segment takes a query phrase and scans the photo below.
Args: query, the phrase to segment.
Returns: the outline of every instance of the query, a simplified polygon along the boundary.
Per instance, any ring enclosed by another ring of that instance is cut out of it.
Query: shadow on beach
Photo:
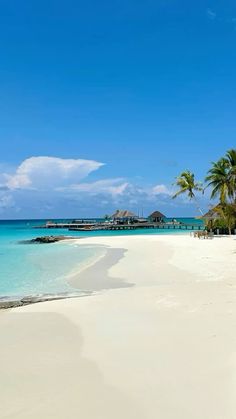
[[[69,282],[70,282],[73,287],[76,287],[83,291],[100,291],[105,289],[124,288],[131,287],[136,284],[130,283],[125,281],[121,278],[114,277],[109,275],[110,268],[115,265],[125,256],[126,250],[117,248],[107,248],[105,256],[101,258],[98,262],[71,278]]]
[[[1,389],[0,400],[2,417],[8,417],[20,419],[30,419],[53,418],[62,419],[66,418],[75,419],[79,417],[86,419],[110,418],[117,419],[125,415],[131,419],[140,419],[144,417],[136,403],[128,396],[105,381],[96,363],[86,358],[83,354],[83,339],[79,327],[70,322],[64,315],[49,312],[39,313],[4,313],[0,319],[0,324],[2,340],[0,349],[1,365]]]

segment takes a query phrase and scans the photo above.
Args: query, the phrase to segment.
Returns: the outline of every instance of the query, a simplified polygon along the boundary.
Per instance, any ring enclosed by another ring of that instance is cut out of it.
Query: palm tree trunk
[[[200,213],[202,216],[203,214],[203,212],[200,207],[197,200],[195,195],[194,194],[194,198],[197,209]]]

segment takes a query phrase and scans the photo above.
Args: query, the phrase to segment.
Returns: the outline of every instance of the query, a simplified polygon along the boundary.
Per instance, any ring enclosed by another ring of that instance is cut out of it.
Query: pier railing
[[[163,222],[155,223],[146,222],[146,223],[101,223],[56,223],[51,222],[41,226],[37,226],[37,228],[41,228],[56,229],[60,228],[63,229],[67,229],[71,231],[88,231],[121,230],[154,229],[191,230],[204,230],[204,226],[200,224],[186,223]]]

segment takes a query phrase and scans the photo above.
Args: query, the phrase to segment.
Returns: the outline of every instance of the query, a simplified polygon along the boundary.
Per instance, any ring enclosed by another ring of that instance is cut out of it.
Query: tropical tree
[[[229,192],[229,197],[232,198],[233,202],[236,202],[236,149],[231,149],[227,151],[226,156],[222,159],[226,162],[225,163],[228,170],[229,181],[230,185]]]
[[[188,170],[183,172],[176,178],[176,180],[174,184],[179,188],[177,192],[172,196],[173,199],[177,198],[179,195],[186,194],[190,200],[195,200],[196,204],[197,204],[197,202],[195,192],[203,191],[202,184],[199,182],[195,180],[195,176],[194,173],[193,173]],[[202,213],[202,212],[199,206],[197,205],[198,210]]]
[[[216,227],[220,226],[227,227],[230,236],[231,234],[232,229],[236,227],[236,205],[234,204],[225,204],[223,205],[218,205],[215,210],[219,215],[219,219],[215,221]]]
[[[216,223],[220,224],[227,227],[230,235],[232,230],[236,225],[236,158],[236,149],[231,149],[227,151],[226,155],[217,161],[212,163],[212,166],[208,172],[208,176],[206,177],[207,187],[212,187],[211,198],[213,199],[219,197],[220,203],[216,208],[216,212],[218,212],[219,217]]]
[[[220,201],[221,204],[225,204],[227,201],[227,199],[231,192],[230,191],[231,187],[230,182],[228,166],[226,160],[222,158],[216,162],[213,162],[211,168],[208,172],[208,176],[206,177],[207,187],[212,187],[211,198],[212,199],[219,197]]]
[[[228,150],[225,156],[217,161],[212,163],[212,167],[208,172],[208,176],[206,177],[207,187],[212,187],[211,198],[213,199],[219,197],[221,204],[225,204],[229,201],[230,202],[236,202],[236,149]]]
[[[214,209],[218,215],[214,222],[215,227],[219,228],[228,229],[230,235],[232,229],[236,227],[236,149],[231,149],[226,152],[225,156],[221,158],[217,161],[212,163],[212,166],[208,172],[205,180],[207,183],[207,187],[211,187],[211,199],[218,198],[220,202]],[[181,173],[176,179],[175,184],[178,188],[177,192],[171,198],[175,198],[182,194],[186,194],[190,200],[195,200],[197,205],[196,192],[204,191],[201,183],[196,181],[193,173],[188,170]],[[202,212],[198,205],[197,206],[203,216]]]

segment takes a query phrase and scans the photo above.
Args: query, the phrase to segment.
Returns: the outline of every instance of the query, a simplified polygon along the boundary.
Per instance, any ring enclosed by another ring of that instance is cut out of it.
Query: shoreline
[[[0,297],[0,310],[6,309],[44,302],[69,298],[78,298],[90,295],[96,292],[108,289],[128,287],[134,285],[125,282],[122,278],[118,278],[114,279],[109,276],[108,271],[111,267],[120,261],[126,252],[125,249],[116,249],[104,247],[105,253],[100,255],[92,260],[81,265],[69,272],[65,277],[65,281],[73,286],[72,292],[64,292],[36,294],[24,295],[6,296]],[[83,244],[79,242],[80,238],[72,239],[67,237],[63,242],[69,244],[78,244],[83,246]],[[89,280],[94,278],[96,275],[96,284],[92,281]]]
[[[105,253],[95,258],[91,261],[83,263],[72,270],[65,275],[65,281],[72,284],[75,284],[75,288],[71,292],[65,293],[66,292],[49,293],[22,295],[21,294],[12,296],[7,295],[0,297],[0,310],[2,310],[32,304],[69,298],[78,298],[82,296],[107,289],[120,288],[132,286],[135,284],[124,283],[126,282],[121,278],[117,280],[112,279],[110,283],[110,278],[107,270],[120,261],[125,254],[127,250],[122,248],[114,248],[102,245],[105,251]],[[96,245],[101,246],[97,241],[102,241],[99,239],[111,239],[130,237],[129,236],[120,234],[119,236],[104,236],[78,237],[67,237],[61,241],[61,240],[55,242],[49,245],[60,246],[61,243],[69,245],[88,246],[92,245],[91,240],[95,239]],[[92,283],[87,287],[86,283],[90,281],[91,276],[96,276],[98,272],[100,278],[100,284],[98,287]],[[145,234],[139,234],[131,237],[141,237],[146,236]],[[85,285],[85,289],[79,288],[80,283]],[[188,235],[188,233],[183,233],[180,235]],[[96,268],[98,263],[99,271]],[[23,242],[28,244],[28,240]],[[159,236],[159,234],[151,236]],[[169,238],[172,235],[168,235]]]
[[[86,245],[101,245],[113,249],[126,249],[123,258],[116,254],[116,263],[108,266],[106,276],[111,282],[121,278],[129,286],[99,290],[84,298],[74,298],[35,304],[3,311],[0,316],[0,327],[2,342],[0,346],[0,356],[2,361],[0,384],[1,388],[0,399],[2,415],[14,419],[50,419],[54,417],[76,419],[80,416],[84,419],[121,419],[157,419],[200,419],[232,419],[236,417],[235,385],[236,381],[236,341],[234,332],[236,320],[236,241],[234,237],[211,240],[200,240],[185,236],[143,236],[136,237],[108,237],[86,238]],[[101,262],[90,268],[94,274],[105,269]],[[96,286],[96,277],[86,279],[93,282],[91,286]]]
[[[115,236],[102,236],[80,237],[67,237],[61,241],[50,244],[55,246],[61,243],[71,245],[71,244],[81,246],[94,246],[94,241],[96,245],[104,247],[105,253],[95,258],[91,261],[83,263],[65,275],[65,281],[74,285],[72,290],[68,292],[45,293],[39,294],[20,295],[8,296],[8,295],[0,297],[0,310],[8,309],[16,307],[21,307],[27,305],[56,300],[75,298],[79,298],[84,296],[93,295],[94,293],[108,289],[119,288],[134,286],[136,284],[127,282],[122,278],[114,279],[109,276],[108,271],[124,257],[127,250],[123,248],[113,248],[112,240],[130,238],[139,238],[154,237],[158,238],[163,237],[173,238],[180,237],[191,237],[191,234],[185,232],[180,234],[151,234],[153,235],[140,234],[132,236],[123,235]],[[214,237],[218,239],[223,238],[233,239],[234,236],[229,237],[224,235]],[[90,279],[98,275],[100,278],[96,284]],[[104,240],[106,243],[106,239],[111,240],[111,246],[104,245]],[[79,288],[81,284],[83,288]]]
[[[88,296],[92,294],[92,292],[86,291],[78,291],[76,294],[76,289],[74,293],[70,293],[40,294],[28,295],[24,296],[8,297],[9,296],[4,297],[0,297],[0,311],[14,308],[18,307],[22,307],[28,305],[40,303],[60,300],[65,299],[80,298],[86,296]]]
[[[126,254],[126,249],[121,248],[115,249],[111,247],[102,245],[105,251],[105,253],[95,258],[91,261],[83,263],[65,275],[65,281],[72,284],[75,284],[75,288],[69,292],[44,293],[38,294],[39,293],[24,295],[10,295],[0,296],[0,310],[8,309],[16,307],[21,307],[27,305],[44,302],[69,298],[77,298],[82,297],[85,295],[92,295],[94,292],[108,289],[133,286],[135,284],[125,284],[125,281],[121,278],[116,281],[109,282],[110,278],[107,271],[121,259]],[[45,243],[45,246],[49,245],[52,246],[60,245],[61,243],[69,245],[87,246],[90,245],[94,246],[90,241],[96,240],[96,245],[101,246],[97,242],[101,239],[112,239],[130,237],[129,236],[120,234],[119,236],[104,236],[78,237],[70,237],[68,236],[64,239],[51,244]],[[99,269],[100,283],[99,287],[95,286],[92,284],[87,288],[86,283],[89,279],[89,277],[94,276],[97,272],[96,265],[100,263],[102,264],[97,266],[102,269],[102,273]],[[139,234],[131,237],[141,237],[146,236],[145,234]],[[85,285],[85,289],[81,289],[78,285],[81,283]],[[23,243],[31,244],[31,240],[23,240]],[[189,234],[184,232],[181,236]],[[152,236],[159,236],[159,234],[157,235],[153,234]],[[22,244],[21,240],[18,244]],[[169,237],[173,235],[168,235]]]

